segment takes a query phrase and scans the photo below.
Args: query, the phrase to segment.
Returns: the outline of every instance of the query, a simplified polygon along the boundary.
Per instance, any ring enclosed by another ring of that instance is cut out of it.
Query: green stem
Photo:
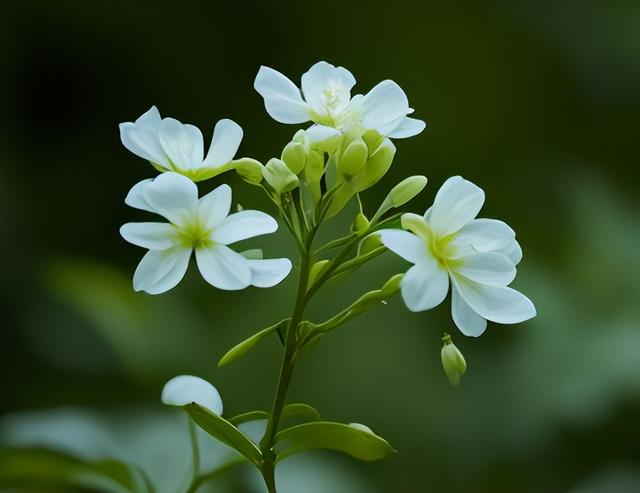
[[[311,229],[301,252],[301,267],[297,295],[293,313],[286,333],[284,350],[274,402],[265,433],[260,443],[260,447],[263,455],[262,474],[269,493],[276,493],[275,478],[275,461],[274,440],[277,432],[293,372],[297,350],[297,329],[302,319],[307,300],[305,296],[307,289],[312,258],[309,252],[316,229]]]

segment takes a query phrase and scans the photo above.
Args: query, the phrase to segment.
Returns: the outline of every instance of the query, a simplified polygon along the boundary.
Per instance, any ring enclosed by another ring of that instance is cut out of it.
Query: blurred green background
[[[350,323],[325,340],[297,369],[290,398],[311,403],[331,420],[366,423],[401,452],[378,464],[362,464],[328,453],[297,458],[282,470],[283,493],[639,492],[640,488],[640,255],[639,142],[640,128],[640,5],[637,1],[337,2],[57,2],[4,0],[0,22],[0,253],[4,259],[0,287],[4,316],[0,341],[1,389],[0,443],[4,445],[51,445],[95,459],[111,454],[139,462],[156,476],[162,491],[174,491],[188,462],[186,429],[182,417],[161,407],[158,393],[167,379],[181,372],[210,379],[222,393],[227,414],[270,407],[279,357],[278,343],[271,339],[231,366],[217,370],[216,361],[230,346],[290,312],[296,276],[276,288],[235,293],[213,290],[193,270],[178,288],[160,297],[132,293],[131,275],[143,251],[122,241],[118,227],[141,216],[122,202],[131,185],[155,171],[120,145],[117,123],[134,119],[155,103],[163,114],[200,126],[207,141],[218,118],[234,118],[246,131],[240,154],[266,160],[278,153],[296,129],[270,120],[251,84],[260,64],[270,65],[296,80],[319,59],[350,68],[364,93],[381,79],[392,78],[404,88],[417,117],[429,122],[425,134],[399,142],[394,168],[363,199],[372,213],[391,186],[410,174],[427,174],[431,183],[409,209],[422,212],[446,177],[459,173],[484,188],[488,198],[482,216],[502,218],[516,230],[525,254],[515,286],[533,298],[539,317],[519,326],[491,325],[482,339],[467,339],[453,328],[448,303],[430,312],[409,314],[399,299]],[[407,266],[388,253],[345,284],[323,291],[309,315],[318,320]],[[450,330],[470,367],[459,388],[451,389],[440,367],[441,332]],[[234,188],[234,200],[249,208],[270,208],[262,194],[230,173],[205,183],[205,190],[227,180]],[[210,491],[261,492],[257,479],[246,472],[211,486]],[[284,230],[259,242],[268,257],[294,253]]]

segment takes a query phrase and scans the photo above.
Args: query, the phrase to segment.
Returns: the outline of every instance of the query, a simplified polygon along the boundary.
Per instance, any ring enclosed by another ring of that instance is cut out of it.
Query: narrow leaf
[[[194,403],[184,406],[184,408],[195,423],[206,432],[218,440],[234,449],[244,456],[250,461],[258,466],[262,458],[261,453],[257,446],[243,433],[231,423],[225,419]]]
[[[237,415],[229,419],[229,422],[236,426],[243,423],[253,421],[261,420],[265,420],[269,419],[269,413],[259,410],[254,410]]]
[[[287,323],[289,319],[285,319],[264,329],[241,342],[228,351],[219,361],[218,366],[221,367],[242,356],[255,345],[266,336],[277,330],[278,328]]]
[[[338,451],[364,461],[378,460],[395,451],[387,441],[360,425],[349,425],[340,423],[319,421],[301,424],[281,431],[276,437],[276,446],[277,460],[281,461],[292,455],[312,449],[328,449]]]

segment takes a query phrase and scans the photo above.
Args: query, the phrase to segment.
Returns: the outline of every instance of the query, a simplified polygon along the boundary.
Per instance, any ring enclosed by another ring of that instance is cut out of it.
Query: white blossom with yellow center
[[[374,129],[383,135],[392,138],[403,138],[413,136],[423,131],[426,125],[423,121],[407,117],[415,110],[409,107],[407,96],[398,84],[390,80],[383,81],[378,84],[365,95],[355,95],[352,99],[351,90],[356,82],[352,74],[343,67],[336,67],[326,62],[322,61],[312,66],[301,78],[301,89],[281,73],[271,68],[262,66],[257,74],[254,84],[255,89],[264,99],[265,107],[270,116],[281,123],[294,124],[312,121],[316,124],[309,129],[312,135],[318,132],[325,136],[332,128],[341,132],[362,131]]]
[[[136,270],[133,279],[134,289],[152,294],[162,293],[176,286],[186,273],[191,255],[195,252],[196,261],[201,274],[207,282],[217,288],[225,290],[241,290],[251,285],[259,287],[271,287],[282,281],[290,272],[292,265],[289,259],[249,259],[231,249],[228,245],[256,236],[276,232],[278,223],[270,216],[260,211],[250,210],[229,214],[231,203],[231,187],[223,184],[199,199],[197,187],[190,179],[173,172],[166,172],[154,179],[143,180],[133,187],[124,202],[132,207],[162,215],[169,223],[150,222],[125,224],[119,229],[123,238],[133,244],[149,249]]]
[[[467,336],[479,336],[486,330],[487,320],[499,323],[510,324],[521,322],[536,316],[535,307],[527,297],[508,286],[515,278],[517,265],[522,257],[522,252],[512,229],[504,222],[493,219],[475,219],[485,199],[483,190],[461,177],[457,176],[448,179],[437,193],[433,206],[422,216],[410,213],[402,215],[402,225],[405,230],[383,230],[379,232],[384,246],[415,265],[407,271],[401,282],[401,293],[407,307],[413,311],[428,310],[440,304],[445,298],[449,290],[449,279],[452,287],[452,314],[455,325]]]

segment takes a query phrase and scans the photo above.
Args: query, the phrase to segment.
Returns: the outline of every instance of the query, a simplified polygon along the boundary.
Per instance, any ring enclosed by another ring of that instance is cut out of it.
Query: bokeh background
[[[221,391],[228,414],[270,407],[279,357],[278,341],[271,339],[228,368],[216,369],[216,361],[230,346],[291,311],[295,276],[276,288],[232,293],[213,290],[193,271],[178,288],[160,297],[132,293],[130,276],[143,252],[120,239],[118,226],[141,216],[122,202],[132,184],[154,174],[152,168],[120,146],[117,123],[134,119],[155,103],[165,115],[198,125],[209,140],[215,120],[230,116],[245,128],[241,154],[265,161],[278,153],[296,129],[270,120],[251,85],[261,63],[279,69],[295,80],[318,59],[346,66],[356,75],[360,93],[387,77],[399,82],[429,129],[418,137],[400,141],[393,170],[363,198],[372,213],[391,186],[410,174],[427,174],[431,183],[409,208],[422,212],[446,177],[459,173],[483,187],[488,197],[483,216],[502,218],[516,229],[525,253],[515,286],[535,300],[539,317],[518,326],[491,326],[481,339],[467,339],[453,328],[447,303],[429,313],[409,314],[399,299],[350,323],[325,340],[297,369],[290,400],[310,402],[331,420],[366,423],[401,452],[377,464],[361,464],[327,452],[299,457],[282,471],[284,493],[501,493],[630,493],[640,491],[640,255],[639,140],[640,130],[640,3],[632,1],[342,2],[58,2],[4,0],[0,22],[0,252],[3,262],[0,290],[4,314],[0,342],[0,442],[4,446],[49,444],[93,459],[112,454],[147,467],[162,491],[176,491],[189,460],[184,418],[159,404],[159,393],[165,380],[181,372],[209,378]],[[388,254],[346,283],[324,291],[308,315],[317,320],[406,267],[400,259]],[[469,370],[459,388],[450,387],[439,365],[440,336],[449,330],[469,361]],[[269,208],[264,196],[231,173],[204,184],[205,190],[227,180],[234,188],[235,200],[247,208]],[[251,472],[241,469],[226,480],[210,483],[208,491],[261,492]],[[259,241],[268,255],[294,254],[284,231]],[[208,442],[211,461],[222,452]],[[346,226],[339,219],[331,228],[337,233]]]

